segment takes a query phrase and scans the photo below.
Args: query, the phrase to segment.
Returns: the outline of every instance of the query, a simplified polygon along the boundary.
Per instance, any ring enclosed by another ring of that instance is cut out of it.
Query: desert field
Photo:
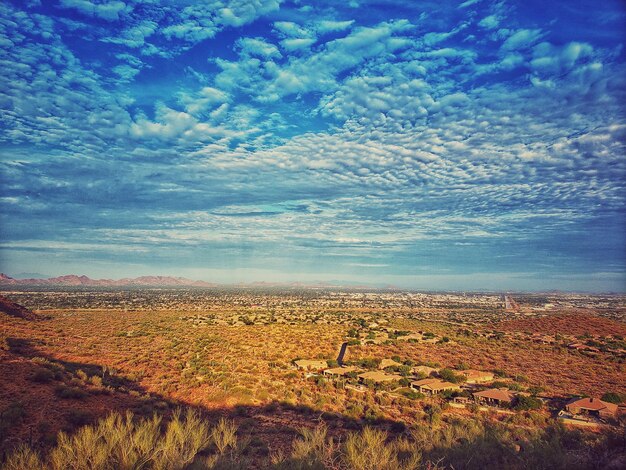
[[[34,317],[2,313],[0,360],[0,397],[2,452],[7,455],[24,442],[44,454],[57,444],[60,430],[73,435],[81,426],[92,425],[110,414],[132,412],[135,420],[158,416],[168,421],[176,410],[194,410],[214,425],[222,418],[231,420],[243,447],[231,458],[243,468],[287,465],[306,433],[323,430],[325,442],[337,444],[364,429],[386,432],[383,441],[408,445],[421,433],[448,432],[471,423],[487,433],[490,426],[499,426],[512,436],[506,445],[537,449],[538,443],[556,431],[577,436],[562,451],[579,459],[602,449],[607,465],[623,461],[623,450],[613,441],[620,425],[618,420],[586,430],[562,428],[555,417],[571,397],[626,397],[623,298],[618,298],[593,310],[598,299],[577,300],[565,299],[551,312],[533,310],[533,303],[518,297],[516,311],[505,311],[498,296],[476,295],[471,297],[377,292],[344,292],[161,290],[5,292],[5,298],[27,307]],[[412,368],[430,366],[440,376],[454,380],[470,369],[492,374],[488,384],[531,397],[541,406],[507,409],[466,403],[472,392],[489,387],[465,384],[462,393],[427,396],[408,385],[423,376]],[[445,443],[423,443],[419,455],[420,465],[468,467],[480,465],[471,462],[458,446],[465,442],[460,436]],[[324,369],[336,367],[341,344],[348,345],[341,365],[395,376],[390,382],[361,381],[355,372],[340,379],[321,373]],[[505,465],[519,468],[538,456],[516,450],[497,456]],[[301,369],[296,360],[323,360],[322,366]],[[325,467],[338,468],[345,464],[330,458]]]

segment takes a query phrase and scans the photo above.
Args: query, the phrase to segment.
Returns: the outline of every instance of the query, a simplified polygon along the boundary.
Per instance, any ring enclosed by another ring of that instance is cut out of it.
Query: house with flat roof
[[[510,406],[513,401],[516,395],[507,389],[498,389],[494,388],[478,392],[473,393],[474,400],[479,403],[491,406]]]
[[[300,359],[293,362],[298,369],[305,370],[318,370],[327,369],[328,365],[327,361],[323,360]]]
[[[422,393],[429,395],[433,395],[441,393],[445,391],[459,391],[462,389],[459,385],[433,378],[429,378],[411,382],[410,387]]]

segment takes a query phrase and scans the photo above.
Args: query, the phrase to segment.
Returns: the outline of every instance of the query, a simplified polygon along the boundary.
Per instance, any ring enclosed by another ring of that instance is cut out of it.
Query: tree
[[[603,395],[602,395],[601,399],[602,401],[611,403],[616,404],[621,404],[626,398],[625,394],[621,394],[613,392],[608,392]]]
[[[521,411],[534,410],[540,409],[543,405],[542,401],[532,396],[520,395],[519,397],[518,395],[514,409]]]

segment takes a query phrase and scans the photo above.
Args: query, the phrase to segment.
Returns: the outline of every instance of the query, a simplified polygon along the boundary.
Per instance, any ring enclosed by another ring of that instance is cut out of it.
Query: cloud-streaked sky
[[[589,1],[347,1],[215,0],[197,1],[115,0],[11,0],[0,3],[0,261],[4,272],[75,273],[114,278],[146,274],[181,275],[218,282],[342,280],[432,289],[514,289],[626,290],[626,8],[621,0]]]

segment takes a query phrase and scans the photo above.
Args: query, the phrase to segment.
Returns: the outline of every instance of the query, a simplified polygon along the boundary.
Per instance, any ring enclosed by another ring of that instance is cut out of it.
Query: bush
[[[514,406],[514,409],[519,410],[535,410],[540,409],[543,405],[542,401],[536,398],[531,396],[519,395]]]
[[[608,392],[604,394],[603,394],[601,398],[601,400],[607,402],[615,404],[620,404],[624,401],[626,400],[626,395],[613,392]]]
[[[462,374],[457,374],[453,371],[450,369],[446,368],[439,371],[439,376],[444,380],[453,383],[461,383],[465,381],[466,377]]]
[[[81,389],[74,387],[69,387],[65,385],[61,385],[55,388],[55,393],[59,398],[66,399],[81,399],[85,398],[88,394]]]
[[[69,423],[74,426],[82,426],[88,423],[91,417],[90,414],[82,410],[70,410],[66,418]]]
[[[322,424],[313,429],[305,428],[299,429],[300,437],[293,441],[292,461],[284,468],[322,469],[326,468],[325,462],[331,462],[334,450],[333,440],[327,440],[327,428]]]
[[[46,368],[39,368],[34,371],[30,378],[33,382],[42,383],[47,383],[55,379],[55,375],[54,372]]]
[[[234,449],[237,443],[236,432],[237,428],[233,421],[221,418],[216,426],[213,430],[211,435],[214,443],[220,455],[224,454],[227,448]]]
[[[377,369],[381,362],[381,359],[375,358],[364,358],[357,361],[357,364],[362,367],[368,369]]]
[[[394,457],[393,448],[386,444],[387,432],[376,430],[370,427],[366,427],[361,433],[351,433],[348,437],[345,446],[344,460],[348,467],[355,470],[395,470],[397,467]]]
[[[2,470],[14,470],[39,469],[44,468],[43,464],[37,452],[27,446],[22,445],[10,455],[2,467]]]

